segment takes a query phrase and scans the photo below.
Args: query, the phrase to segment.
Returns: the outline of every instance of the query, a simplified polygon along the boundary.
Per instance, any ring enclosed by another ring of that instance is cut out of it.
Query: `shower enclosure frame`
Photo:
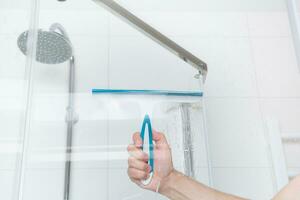
[[[289,18],[292,35],[294,44],[295,52],[298,64],[299,72],[300,70],[300,18],[299,13],[300,15],[300,10],[297,11],[297,5],[296,0],[286,0],[287,5],[287,9]]]
[[[203,76],[203,80],[205,81],[208,71],[207,64],[203,61],[179,45],[163,34],[129,11],[113,0],[93,0],[93,1],[113,14],[122,20],[126,22],[132,27],[139,31],[143,34],[159,44],[165,48],[196,69],[199,73],[199,74]]]
[[[208,71],[207,64],[197,57],[161,33],[117,3],[113,0],[92,0],[98,4],[105,8],[113,14],[125,21],[131,26],[162,46],[196,69],[198,73],[195,77],[199,79],[201,89],[204,82],[205,82]],[[33,59],[35,55],[34,49],[36,48],[35,40],[37,40],[37,34],[35,31],[38,23],[37,20],[39,5],[39,0],[32,0],[32,15],[29,38],[31,36],[30,47],[31,51],[28,56],[28,64],[30,67],[27,74],[28,83],[27,88],[27,96],[25,112],[26,117],[24,128],[24,141],[22,145],[22,157],[20,165],[21,170],[18,175],[16,199],[21,200],[23,199],[22,189],[23,187],[22,179],[24,178],[25,169],[24,161],[26,161],[26,151],[28,144],[28,133],[30,126],[30,112],[31,106],[30,97],[32,94],[32,82],[33,78],[32,71]],[[67,124],[67,156],[65,180],[70,180],[71,152],[71,148],[68,148],[72,146],[72,135],[73,127],[77,120],[77,117],[73,110],[74,99],[73,98],[74,88],[75,88],[73,83],[75,76],[75,59],[73,55],[70,59],[69,84],[69,96],[66,120]],[[64,199],[69,199],[69,194],[70,182],[65,181]],[[210,186],[212,186],[211,171],[211,167],[208,147],[206,146],[208,157],[208,165]],[[206,127],[204,133],[206,139],[205,143],[208,145]]]
[[[95,3],[104,8],[114,15],[120,19],[124,21],[132,27],[157,43],[193,67],[199,72],[193,77],[199,79],[200,90],[204,91],[203,83],[205,83],[208,72],[208,67],[206,63],[188,51],[154,28],[141,19],[125,8],[123,7],[114,0],[93,0]],[[208,174],[209,180],[209,186],[213,187],[212,172],[212,168],[210,158],[210,154],[208,144],[208,138],[206,124],[206,115],[205,100],[204,96],[202,101],[203,115],[204,123],[203,121],[204,129],[205,147],[207,155]],[[186,142],[191,141],[191,136],[189,133],[189,127],[185,127],[187,135],[184,138]],[[189,159],[185,164],[191,169],[192,160]],[[182,107],[182,112],[186,117],[186,108]],[[194,175],[193,169],[188,175]],[[191,156],[189,152],[186,152],[187,157]]]

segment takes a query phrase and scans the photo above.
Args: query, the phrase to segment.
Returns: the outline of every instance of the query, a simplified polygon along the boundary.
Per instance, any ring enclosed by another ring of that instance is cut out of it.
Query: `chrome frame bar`
[[[300,69],[300,19],[298,15],[299,10],[298,12],[297,9],[297,5],[296,0],[286,0],[287,4],[287,8],[289,17],[290,25],[292,33],[292,36],[294,41],[294,45],[296,56],[298,63],[299,71]]]
[[[179,57],[180,58],[191,65],[198,70],[200,74],[204,76],[204,81],[207,74],[208,69],[207,68],[207,64],[191,53],[164,35],[136,16],[120,5],[113,0],[92,0],[99,5],[105,8],[118,17],[126,21],[130,25],[144,34]]]
[[[180,105],[180,110],[182,118],[182,123],[183,133],[182,137],[183,137],[184,159],[185,165],[184,164],[184,169],[185,175],[190,177],[195,178],[194,160],[193,157],[193,145],[192,141],[193,141],[191,126],[190,111],[189,112],[190,105],[184,103]]]

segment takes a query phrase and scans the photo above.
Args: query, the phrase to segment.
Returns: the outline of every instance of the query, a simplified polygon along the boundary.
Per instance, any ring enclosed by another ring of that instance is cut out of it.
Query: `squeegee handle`
[[[148,129],[149,141],[149,158],[148,163],[151,167],[151,171],[149,172],[153,172],[154,170],[154,154],[153,149],[154,151],[153,140],[153,135],[151,123],[150,118],[147,114],[144,119],[142,127],[141,134],[140,133],[143,142],[142,149],[143,151],[144,149],[144,145],[145,135],[146,125]]]

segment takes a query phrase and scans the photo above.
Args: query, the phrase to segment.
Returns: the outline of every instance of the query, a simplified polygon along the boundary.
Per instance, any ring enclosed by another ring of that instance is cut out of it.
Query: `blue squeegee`
[[[142,129],[140,134],[143,142],[142,150],[144,150],[144,146],[145,134],[146,126],[148,127],[149,139],[149,159],[148,163],[151,167],[151,172],[153,172],[154,166],[154,157],[153,148],[153,135],[151,123],[149,115],[146,115],[143,122]]]
[[[149,147],[149,158],[148,163],[151,167],[150,176],[151,177],[147,180],[142,181],[142,182],[144,185],[148,185],[151,181],[153,176],[154,170],[154,154],[153,149],[154,151],[153,140],[153,135],[151,123],[149,115],[145,115],[144,120],[142,125],[142,129],[140,135],[142,139],[143,143],[142,148],[143,151],[144,149],[144,144],[145,136],[146,126],[148,127]]]

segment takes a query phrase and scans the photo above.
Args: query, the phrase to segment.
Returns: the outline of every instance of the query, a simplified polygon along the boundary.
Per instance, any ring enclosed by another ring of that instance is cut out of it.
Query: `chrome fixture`
[[[130,25],[144,34],[179,57],[180,58],[191,65],[199,71],[199,74],[203,76],[205,81],[208,69],[207,68],[207,64],[191,53],[170,39],[152,27],[141,19],[136,16],[130,12],[113,0],[92,0],[101,6],[105,8],[118,17],[126,21]]]
[[[62,63],[70,59],[72,55],[73,54],[72,49],[70,42],[66,36],[65,38],[65,36],[50,30],[51,31],[44,31],[40,29],[38,31],[37,47],[36,54],[36,60],[41,63],[48,64],[57,64]],[[18,45],[19,49],[23,52],[23,54],[27,55],[27,47],[28,35],[29,31],[25,31],[19,36],[18,41]]]
[[[69,84],[68,93],[69,93],[67,110],[66,117],[67,128],[66,151],[65,171],[64,188],[64,200],[69,200],[70,189],[71,171],[71,161],[73,133],[73,127],[78,121],[76,114],[74,110],[74,103],[75,81],[75,58],[73,54],[73,48],[69,38],[63,26],[57,23],[55,23],[50,26],[49,31],[44,31],[41,29],[38,30],[37,44],[36,49],[36,61],[45,64],[59,64],[64,62],[69,61]],[[29,31],[25,31],[19,36],[18,41],[18,48],[22,51],[24,55],[27,55],[27,49],[28,35]]]

